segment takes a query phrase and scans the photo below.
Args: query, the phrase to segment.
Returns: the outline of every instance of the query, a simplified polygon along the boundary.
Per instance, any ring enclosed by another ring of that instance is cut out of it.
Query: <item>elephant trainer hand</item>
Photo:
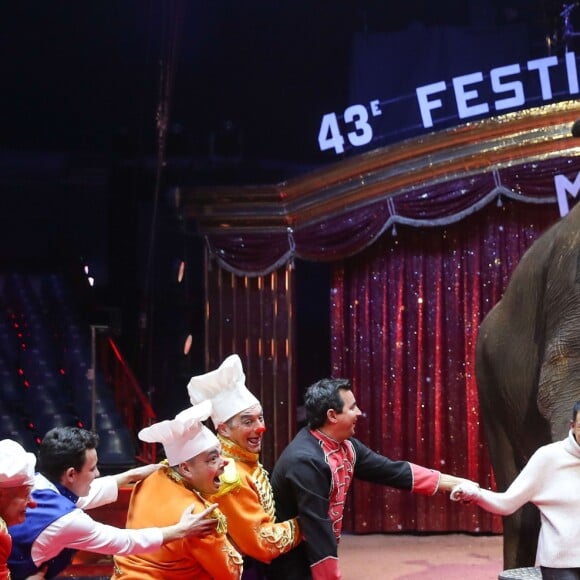
[[[453,501],[461,501],[465,503],[470,503],[476,500],[480,495],[480,489],[478,485],[470,481],[466,481],[454,487],[450,495],[450,499]]]

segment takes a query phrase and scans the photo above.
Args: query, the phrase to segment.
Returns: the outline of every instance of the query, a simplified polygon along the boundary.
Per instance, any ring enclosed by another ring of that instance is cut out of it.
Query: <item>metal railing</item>
[[[156,444],[145,443],[137,438],[138,431],[156,422],[156,415],[133,372],[125,360],[113,338],[107,334],[93,332],[94,340],[94,357],[93,368],[97,368],[104,378],[106,384],[112,388],[116,405],[129,431],[134,438],[137,451],[136,456],[137,460],[144,463],[155,463],[157,459],[157,448]],[[93,378],[93,386],[96,379]]]

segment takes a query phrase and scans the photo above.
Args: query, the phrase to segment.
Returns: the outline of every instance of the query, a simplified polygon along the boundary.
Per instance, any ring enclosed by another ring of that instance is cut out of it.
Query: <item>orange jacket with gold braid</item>
[[[270,563],[273,559],[295,547],[301,539],[297,518],[276,523],[274,498],[267,471],[263,468],[258,459],[258,454],[249,452],[223,436],[218,435],[222,448],[222,454],[234,462],[235,472],[230,464],[222,477],[222,488],[218,494],[211,499],[219,504],[221,510],[227,518],[228,532],[236,546],[243,554],[265,563]]]
[[[217,531],[204,537],[191,537],[169,542],[154,552],[125,556],[114,556],[115,568],[112,580],[183,580],[184,578],[232,580],[240,579],[242,571],[242,557],[231,544],[226,534],[227,526],[224,515],[215,510],[218,523]],[[195,502],[194,513],[202,511],[208,504],[197,492],[186,488],[173,474],[169,468],[162,468],[136,485],[131,495],[126,528],[163,527],[177,523],[186,507]]]

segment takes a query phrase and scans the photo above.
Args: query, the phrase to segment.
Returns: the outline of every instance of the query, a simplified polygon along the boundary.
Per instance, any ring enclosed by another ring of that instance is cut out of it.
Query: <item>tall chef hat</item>
[[[236,354],[232,354],[225,359],[218,369],[199,376],[192,377],[187,387],[192,404],[196,404],[205,399],[211,399],[213,406],[211,418],[215,427],[248,408],[261,403],[245,386],[245,378],[240,357]]]
[[[3,488],[30,485],[34,485],[34,474],[36,459],[34,454],[26,451],[19,443],[10,439],[4,439],[0,441],[0,487]]]
[[[165,420],[145,428],[137,434],[141,441],[162,443],[169,465],[174,466],[182,462],[187,461],[219,444],[217,437],[206,427],[201,423],[210,416],[212,408],[211,401],[206,400],[181,412],[172,420]]]

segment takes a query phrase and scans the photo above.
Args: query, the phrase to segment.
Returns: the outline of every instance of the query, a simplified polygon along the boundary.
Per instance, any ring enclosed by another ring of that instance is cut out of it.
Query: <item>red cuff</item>
[[[338,558],[330,556],[322,560],[311,566],[311,571],[313,580],[338,580],[342,579],[338,563]]]
[[[434,495],[438,489],[440,478],[440,472],[411,463],[409,463],[412,471],[413,483],[412,491],[416,493],[427,495]]]

